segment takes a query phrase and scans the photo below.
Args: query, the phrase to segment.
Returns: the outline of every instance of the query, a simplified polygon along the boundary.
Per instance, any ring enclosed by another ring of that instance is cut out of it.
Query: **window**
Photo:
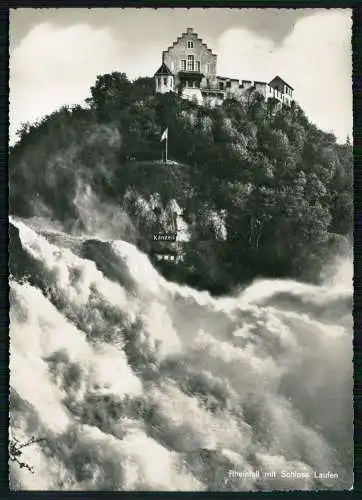
[[[181,71],[185,71],[186,69],[186,60],[182,60],[181,59],[180,64]]]
[[[232,82],[228,81],[226,83],[226,88],[231,88],[231,83]]]
[[[224,83],[223,82],[219,82],[219,89],[222,90],[224,89]]]
[[[210,63],[207,63],[206,68],[206,72],[209,73],[211,72],[211,67]]]
[[[196,61],[196,71],[199,72],[201,71],[201,66],[200,61]]]
[[[159,88],[159,80],[160,79],[156,78],[156,88]]]
[[[171,61],[171,71],[174,71],[175,67],[174,69],[174,61]]]
[[[194,56],[192,55],[188,55],[187,62],[187,70],[190,71],[194,71]]]
[[[188,49],[193,49],[194,47],[194,42],[192,41],[188,41],[187,45]]]
[[[167,77],[165,77],[164,76],[163,81],[164,86],[167,86]]]

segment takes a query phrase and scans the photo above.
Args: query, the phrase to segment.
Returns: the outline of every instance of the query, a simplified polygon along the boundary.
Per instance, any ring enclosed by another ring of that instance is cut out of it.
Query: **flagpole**
[[[165,163],[167,163],[167,159],[168,145],[168,131],[167,129],[166,142],[165,157],[165,161],[166,159]]]

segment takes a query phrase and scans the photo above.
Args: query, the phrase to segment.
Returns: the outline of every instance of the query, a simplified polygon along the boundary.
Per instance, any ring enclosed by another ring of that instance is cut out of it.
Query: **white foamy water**
[[[10,294],[10,382],[11,386],[10,435],[24,443],[33,436],[45,439],[24,449],[22,459],[34,468],[34,474],[10,461],[10,485],[12,489],[197,491],[218,490],[349,489],[353,483],[352,374],[352,300],[351,263],[343,262],[337,265],[335,275],[319,287],[291,281],[259,280],[238,295],[220,298],[166,281],[152,266],[148,258],[131,243],[72,237],[58,232],[56,240],[25,221],[11,219],[15,234],[10,251],[15,261]],[[314,477],[329,472],[335,477]]]

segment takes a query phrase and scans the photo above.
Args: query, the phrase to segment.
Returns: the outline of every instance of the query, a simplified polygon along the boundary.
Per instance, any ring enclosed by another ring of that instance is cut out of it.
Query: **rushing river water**
[[[351,263],[342,261],[335,279],[319,287],[293,281],[259,280],[234,296],[214,298],[207,293],[166,281],[152,266],[148,258],[133,245],[122,241],[72,236],[11,217],[10,279],[10,381],[11,385],[10,436],[24,443],[33,436],[44,440],[23,449],[22,459],[33,467],[33,473],[10,461],[10,485],[11,489],[66,490],[194,490],[349,489],[353,483],[352,337],[353,333]]]

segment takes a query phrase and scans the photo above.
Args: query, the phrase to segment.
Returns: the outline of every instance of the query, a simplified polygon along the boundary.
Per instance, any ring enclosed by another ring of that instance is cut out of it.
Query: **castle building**
[[[192,28],[188,28],[177,40],[162,53],[162,64],[155,74],[155,89],[157,93],[177,92],[185,99],[194,100],[200,104],[208,103],[212,105],[221,104],[224,99],[232,97],[241,100],[247,99],[251,94],[256,92],[262,95],[265,99],[274,98],[283,104],[289,105],[293,99],[294,89],[279,76],[274,77],[269,83],[249,80],[240,80],[217,75],[217,55],[212,52]]]

